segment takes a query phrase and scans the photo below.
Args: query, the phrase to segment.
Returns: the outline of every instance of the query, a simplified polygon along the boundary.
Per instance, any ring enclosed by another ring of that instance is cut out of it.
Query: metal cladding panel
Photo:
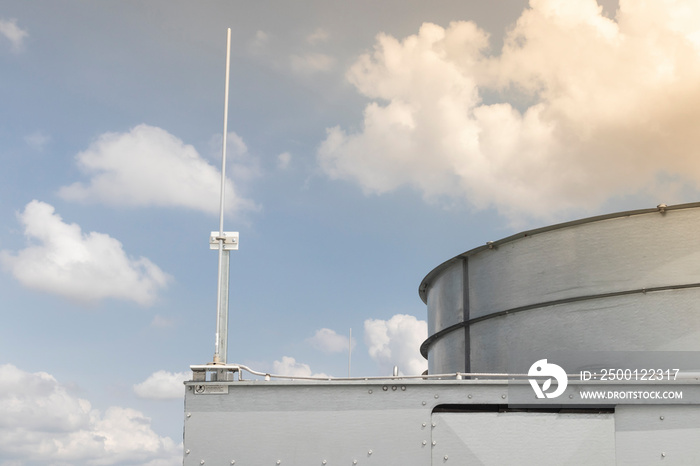
[[[581,465],[616,465],[615,442],[615,413],[593,414],[580,414],[505,412],[501,413],[434,413],[432,419],[434,424],[433,433],[434,446],[432,465],[536,465],[540,466]]]
[[[621,406],[616,409],[616,427],[617,465],[646,465],[651,464],[674,465],[700,465],[700,406],[694,405],[683,406]]]
[[[434,344],[429,355],[429,365],[431,373],[438,374],[456,372],[464,372],[466,367],[466,352],[465,329],[459,329],[446,335]]]
[[[684,209],[671,211],[615,218],[548,231],[509,242],[490,250],[485,250],[470,257],[469,291],[471,319],[496,312],[543,302],[638,289],[693,283],[700,283],[700,215],[700,209]]]
[[[636,351],[700,351],[700,288],[690,288],[620,296],[603,299],[570,303],[525,311],[479,322],[471,326],[471,363],[473,372],[511,372],[511,364],[521,353],[540,354],[542,358],[557,352]],[[452,352],[461,353],[457,342]],[[462,335],[462,330],[451,332],[456,335]],[[566,360],[559,359],[559,364],[567,364]]]
[[[408,465],[426,465],[430,463],[430,432],[427,428],[433,403],[424,402],[433,394],[415,392],[414,388],[397,381],[390,385],[311,383],[306,384],[242,383],[229,384],[229,393],[218,395],[195,395],[191,389],[186,392],[185,446],[184,465],[314,465],[373,465],[403,464]]]
[[[442,272],[438,279],[434,280],[428,295],[428,307],[433,311],[428,313],[428,333],[432,334],[450,326],[462,322],[464,319],[463,286],[464,285],[462,260],[457,260]]]

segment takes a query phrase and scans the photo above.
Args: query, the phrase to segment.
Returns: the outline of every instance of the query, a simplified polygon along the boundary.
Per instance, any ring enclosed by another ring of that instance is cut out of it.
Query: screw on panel
[[[423,440],[422,443],[422,444],[424,447],[427,443],[427,441]]]
[[[506,395],[504,394],[500,396],[502,397],[500,398],[505,399],[506,397]]]
[[[392,386],[392,391],[396,391],[397,390],[397,386]]]
[[[435,446],[437,442],[436,441],[432,441],[432,446]]]
[[[660,416],[660,420],[664,420],[664,416]]]
[[[426,401],[422,401],[422,405],[425,406],[426,405]]]
[[[325,461],[324,459],[322,462],[323,465],[326,465],[327,463],[326,459]]]
[[[370,449],[368,452],[368,455],[372,455],[373,451],[373,450]]]
[[[205,464],[205,460],[202,459],[200,462],[200,466],[201,465]]]
[[[353,464],[357,464],[357,460],[353,460]]]
[[[371,394],[373,393],[373,390],[369,389],[371,390],[368,390],[368,393]]]
[[[236,461],[235,460],[231,460],[230,464],[233,465],[234,465]]]
[[[439,397],[439,395],[437,394],[433,397],[436,399],[440,398]]]
[[[187,413],[186,417],[189,418],[191,417],[191,413]]]
[[[382,387],[383,391],[387,391],[388,390],[388,386],[384,386]]]
[[[425,428],[426,427],[426,423],[424,423],[426,422],[422,423],[422,427]]]
[[[431,425],[433,428],[436,427],[436,423],[432,422],[434,423],[431,423]]]
[[[663,451],[661,454],[662,457],[665,457],[666,455],[665,451],[664,453]]]
[[[281,460],[277,460],[276,464],[278,465],[281,464]]]
[[[403,391],[407,390],[406,389],[406,386],[402,386],[401,389]]]
[[[575,398],[574,397],[573,394],[570,394],[569,397],[571,399]]]
[[[660,213],[664,214],[665,213],[668,206],[665,204],[659,204],[658,206],[657,204],[657,209],[658,209]]]
[[[445,460],[443,461],[447,461],[448,459],[448,455],[445,455],[443,459]]]
[[[185,452],[185,454],[190,454],[190,450],[188,448]]]
[[[470,393],[468,396],[469,399],[472,399],[472,395]]]

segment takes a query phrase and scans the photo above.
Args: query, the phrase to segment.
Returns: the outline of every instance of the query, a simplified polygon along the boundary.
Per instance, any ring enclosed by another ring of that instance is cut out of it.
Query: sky
[[[208,249],[209,232],[218,229],[226,28],[232,28],[225,230],[240,232],[240,249],[232,253],[228,360],[264,372],[301,376],[390,375],[395,364],[403,374],[419,374],[428,366],[417,350],[427,335],[426,308],[418,296],[418,284],[430,270],[457,254],[523,230],[604,213],[698,201],[700,177],[700,4],[693,0],[558,0],[329,2],[317,0],[247,2],[4,0],[0,4],[0,415],[0,465],[181,465],[184,387],[191,365],[212,361],[215,336],[217,253]]]

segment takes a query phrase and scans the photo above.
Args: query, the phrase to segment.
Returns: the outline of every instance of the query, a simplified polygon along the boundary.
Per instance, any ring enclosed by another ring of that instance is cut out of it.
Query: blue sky
[[[226,27],[232,28],[231,79],[228,149],[229,198],[225,229],[240,232],[240,249],[232,254],[229,359],[269,373],[347,375],[349,329],[353,334],[352,375],[388,375],[395,364],[407,375],[427,368],[417,349],[427,334],[425,309],[416,289],[430,269],[461,252],[521,230],[601,213],[698,200],[700,99],[700,8],[690,0],[610,1],[445,1],[327,2],[35,1],[7,0],[0,5],[0,341],[0,411],[8,413],[0,423],[0,464],[179,464],[182,429],[182,386],[190,364],[208,363],[213,356],[216,306],[216,253],[208,249],[209,232],[218,228],[218,181],[221,151]]]

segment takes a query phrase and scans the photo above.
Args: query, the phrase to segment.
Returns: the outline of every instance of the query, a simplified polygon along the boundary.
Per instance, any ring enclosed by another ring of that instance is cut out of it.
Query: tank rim
[[[694,202],[667,206],[663,203],[654,208],[641,209],[617,212],[584,218],[524,231],[512,235],[496,241],[491,241],[486,244],[467,251],[447,260],[434,268],[424,277],[419,286],[418,292],[422,301],[427,305],[427,296],[426,292],[427,288],[434,278],[455,262],[486,250],[497,248],[499,246],[522,238],[529,237],[542,233],[573,226],[607,220],[615,218],[646,214],[658,212],[663,213],[667,211],[687,209],[700,207],[700,202]]]

